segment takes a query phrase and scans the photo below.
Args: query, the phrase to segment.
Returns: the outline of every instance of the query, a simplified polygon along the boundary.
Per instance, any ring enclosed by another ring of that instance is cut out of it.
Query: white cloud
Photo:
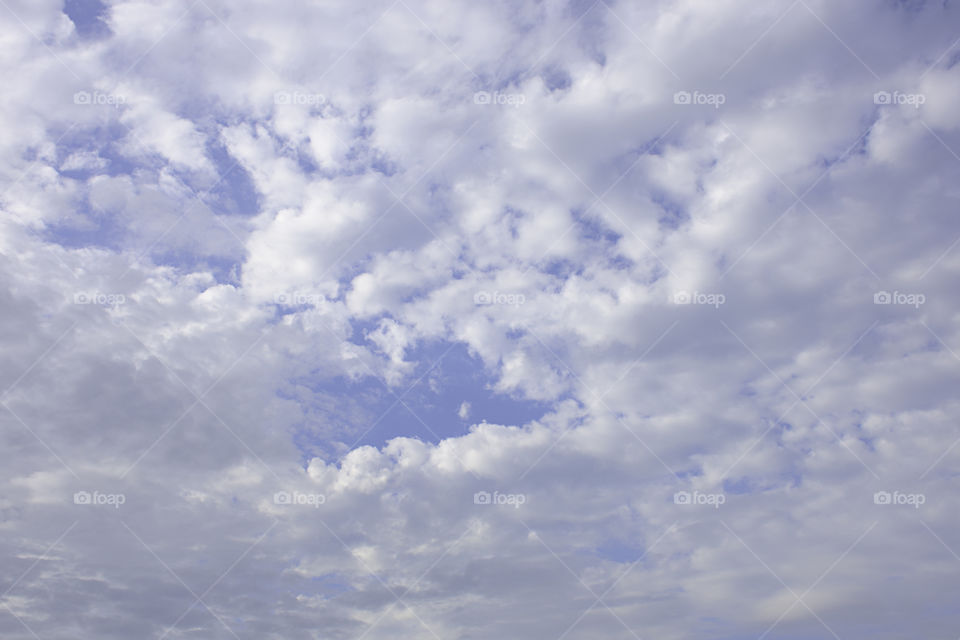
[[[170,635],[287,637],[310,628],[338,637],[562,637],[757,637],[769,627],[790,636],[891,637],[946,637],[955,626],[953,558],[957,401],[957,182],[956,7],[930,3],[718,3],[453,5],[426,0],[393,5],[266,8],[247,3],[119,3],[108,7],[109,38],[81,41],[57,3],[12,3],[3,65],[10,92],[0,117],[4,126],[0,298],[3,550],[15,579],[4,602],[16,616],[0,620],[3,637],[52,637],[68,623],[103,638]],[[465,425],[488,411],[477,388],[497,407],[538,401],[542,417]],[[125,496],[121,506],[73,503],[79,491]],[[674,103],[680,91],[723,94],[723,105]],[[477,366],[434,361],[454,344],[463,346]],[[878,90],[925,97],[921,105],[874,102]],[[125,97],[122,104],[76,104],[77,91]],[[427,443],[398,430],[421,423],[440,438]],[[195,600],[163,564],[206,600],[179,619]],[[475,102],[478,91],[524,100]],[[324,499],[277,501],[277,492]],[[279,101],[278,92],[324,99]]]

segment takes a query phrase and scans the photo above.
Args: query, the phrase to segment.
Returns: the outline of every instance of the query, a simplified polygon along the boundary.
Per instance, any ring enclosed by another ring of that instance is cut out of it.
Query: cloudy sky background
[[[568,639],[958,638],[960,519],[957,514],[960,359],[960,7],[948,0],[445,2],[429,0],[339,2],[0,0],[1,136],[0,141],[0,636],[13,639],[105,638]]]

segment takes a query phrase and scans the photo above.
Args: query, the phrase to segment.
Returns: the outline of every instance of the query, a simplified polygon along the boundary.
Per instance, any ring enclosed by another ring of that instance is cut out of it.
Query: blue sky
[[[955,638],[960,536],[956,514],[960,357],[956,280],[960,272],[960,10],[954,3],[803,0],[451,2],[431,0],[267,4],[245,0],[4,0],[0,5],[4,82],[0,178],[0,636],[13,639],[380,638],[531,639]]]

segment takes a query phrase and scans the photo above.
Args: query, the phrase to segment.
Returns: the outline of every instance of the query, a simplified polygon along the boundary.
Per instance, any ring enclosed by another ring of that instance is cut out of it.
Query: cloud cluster
[[[6,88],[0,170],[0,529],[0,633],[6,638],[562,638],[956,637],[957,489],[960,339],[955,281],[960,272],[960,56],[958,7],[946,2],[723,1],[458,3],[419,0],[287,6],[213,0],[79,2],[8,0],[2,4]]]

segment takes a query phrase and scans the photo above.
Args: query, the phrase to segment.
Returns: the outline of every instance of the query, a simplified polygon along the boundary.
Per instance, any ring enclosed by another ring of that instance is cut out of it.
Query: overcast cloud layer
[[[957,511],[960,427],[960,7],[949,0],[781,0],[256,2],[252,0],[0,0],[0,309],[0,635],[5,639],[649,639],[956,639],[960,634],[960,516]]]

